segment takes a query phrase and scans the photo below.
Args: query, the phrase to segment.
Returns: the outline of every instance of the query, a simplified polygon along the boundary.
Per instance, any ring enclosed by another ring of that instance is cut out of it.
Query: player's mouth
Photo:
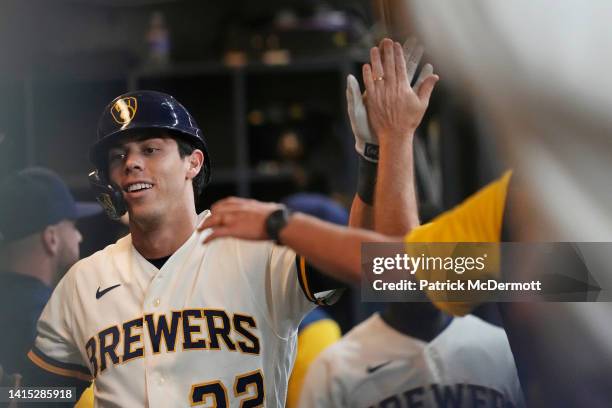
[[[146,182],[134,182],[136,183],[131,183],[124,186],[124,191],[128,197],[138,197],[144,195],[148,190],[152,189],[154,185],[150,183]]]

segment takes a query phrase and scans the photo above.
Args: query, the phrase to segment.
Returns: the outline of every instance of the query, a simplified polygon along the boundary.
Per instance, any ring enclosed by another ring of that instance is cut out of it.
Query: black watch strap
[[[281,244],[279,239],[279,235],[281,231],[286,225],[291,214],[291,211],[284,205],[278,209],[274,211],[267,217],[265,225],[266,231],[269,238],[274,241],[278,244]]]

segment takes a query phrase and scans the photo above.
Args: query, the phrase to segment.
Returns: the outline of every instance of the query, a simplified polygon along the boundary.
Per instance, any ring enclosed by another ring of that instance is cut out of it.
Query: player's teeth
[[[152,187],[152,185],[150,184],[140,183],[136,183],[138,184],[134,184],[128,187],[128,191],[131,192],[143,189],[147,189]]]

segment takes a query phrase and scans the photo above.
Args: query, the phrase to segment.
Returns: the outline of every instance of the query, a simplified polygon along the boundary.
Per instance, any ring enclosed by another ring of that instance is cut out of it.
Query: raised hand
[[[411,53],[407,59],[400,43],[395,43],[389,39],[384,39],[379,47],[372,47],[370,54],[371,63],[363,65],[363,77],[366,88],[367,97],[365,101],[370,126],[378,138],[380,143],[391,142],[396,138],[411,137],[421,121],[427,108],[432,91],[439,77],[433,73],[433,67],[428,63],[422,70],[413,90],[410,84],[423,52],[422,47],[409,43],[405,45],[405,49]]]
[[[348,75],[346,93],[348,112],[351,126],[355,139],[355,148],[357,152],[367,160],[373,162],[378,162],[379,141],[376,134],[372,129],[368,120],[368,115],[364,101],[367,97],[367,92],[362,94],[358,81],[353,75]],[[409,83],[411,84],[419,64],[424,52],[423,46],[417,43],[416,38],[410,38],[402,45],[406,68],[406,76]],[[419,76],[413,87],[413,91],[418,95],[425,80],[433,76],[433,68],[431,64],[425,64],[421,71]],[[379,49],[383,49],[384,39],[380,44]]]

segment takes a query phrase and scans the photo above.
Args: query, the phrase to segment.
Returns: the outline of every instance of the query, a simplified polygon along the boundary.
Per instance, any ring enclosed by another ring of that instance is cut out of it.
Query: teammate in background
[[[196,214],[196,201],[211,177],[210,159],[202,133],[192,116],[170,95],[152,91],[136,91],[116,97],[104,110],[98,126],[98,141],[92,148],[90,156],[97,169],[89,176],[100,201],[111,217],[116,218],[128,211],[130,235],[76,264],[60,282],[40,317],[35,345],[27,356],[50,377],[48,383],[72,384],[80,392],[94,379],[95,406],[183,406],[203,404],[223,407],[241,404],[281,408],[285,403],[287,383],[294,357],[298,324],[310,310],[334,297],[334,288],[318,288],[304,261],[286,247],[229,239],[202,246],[202,236],[194,230],[209,215],[208,211]],[[273,235],[276,225],[271,223],[268,234]],[[287,217],[279,210],[277,222]],[[319,289],[328,289],[319,297]]]
[[[471,315],[452,318],[437,309],[430,303],[394,303],[382,314],[375,314],[354,328],[339,341],[328,348],[313,362],[304,382],[299,407],[323,408],[328,407],[387,407],[391,406],[456,407],[488,406],[511,407],[522,407],[524,404],[512,354],[504,331]]]
[[[400,303],[389,303],[382,313],[377,313],[350,331],[338,342],[323,352],[311,366],[305,381],[300,401],[302,407],[364,407],[419,406],[433,407],[486,405],[491,406],[516,407],[524,405],[513,357],[504,331],[473,316],[454,318],[426,302]],[[355,78],[349,77],[347,88],[348,109],[360,162],[360,188],[354,200],[350,226],[354,227],[371,228],[385,224],[387,212],[373,210],[392,198],[387,196],[393,189],[375,187],[376,171],[381,168],[384,181],[393,168],[388,163],[403,163],[403,173],[413,172],[412,135],[405,135],[405,144],[392,149],[387,146],[381,148],[377,136],[369,128],[360,89]],[[435,207],[427,203],[417,206],[414,177],[410,177],[402,193],[407,206],[405,213],[389,224],[399,231],[411,230],[414,222],[430,222],[437,214]],[[414,45],[405,48],[409,81],[411,81],[423,51]],[[366,152],[384,152],[384,162],[379,162],[377,155],[366,155]],[[421,83],[417,80],[414,87],[416,93]],[[422,70],[427,74],[431,67],[426,65]],[[368,145],[367,149],[359,148]]]
[[[341,336],[340,326],[323,308],[318,307],[313,310],[303,319],[298,328],[298,348],[296,357],[289,381],[286,407],[291,408],[297,408],[305,376],[312,362],[328,347],[339,340]],[[298,193],[285,198],[283,201],[291,211],[298,211],[309,214],[323,220],[339,225],[346,225],[348,221],[348,213],[344,208],[325,195],[310,193]]]
[[[36,323],[57,282],[79,258],[79,244],[83,238],[75,226],[76,219],[100,213],[103,209],[96,203],[76,203],[65,183],[52,171],[41,168],[27,168],[6,177],[0,184],[0,277],[0,326],[8,330],[0,338],[0,363],[6,373],[19,373],[24,376],[23,384],[31,384],[26,372],[28,364],[26,354],[33,344],[36,334]]]

